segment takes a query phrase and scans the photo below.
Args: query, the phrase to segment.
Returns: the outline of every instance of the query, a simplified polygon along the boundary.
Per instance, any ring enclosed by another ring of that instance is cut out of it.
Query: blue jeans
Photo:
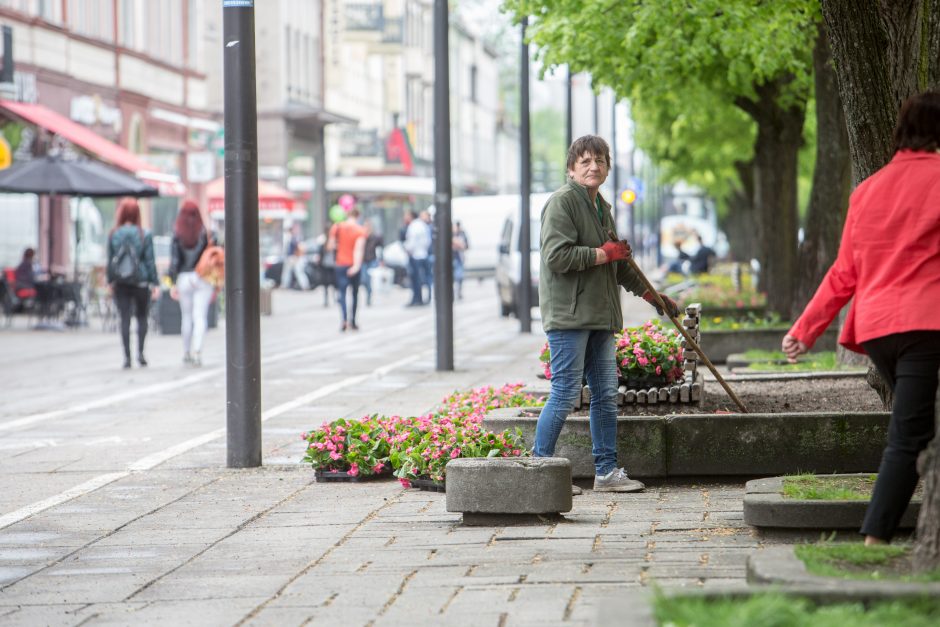
[[[343,323],[347,322],[347,318],[351,324],[355,325],[358,306],[358,295],[360,283],[361,270],[350,277],[346,273],[351,266],[341,266],[337,265],[335,269],[337,296],[337,301],[340,307]],[[351,316],[347,317],[347,288],[352,288],[352,297]]]
[[[603,475],[617,468],[617,411],[616,400],[618,379],[613,332],[605,330],[555,330],[547,332],[551,356],[551,392],[537,422],[533,455],[541,457],[553,457],[556,444],[567,417],[581,393],[582,379],[585,374],[592,393],[590,407],[590,425],[596,474]]]

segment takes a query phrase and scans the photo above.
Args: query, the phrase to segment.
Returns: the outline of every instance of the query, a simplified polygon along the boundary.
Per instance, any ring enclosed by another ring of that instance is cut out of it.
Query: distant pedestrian
[[[640,278],[626,261],[632,254],[626,241],[614,239],[615,228],[610,206],[600,195],[599,188],[606,180],[611,162],[609,145],[602,138],[588,134],[574,141],[567,153],[568,182],[553,195],[542,210],[540,239],[541,261],[539,295],[541,315],[550,348],[551,392],[537,422],[534,446],[534,456],[553,456],[556,444],[566,420],[582,390],[582,378],[585,374],[591,390],[590,423],[595,468],[594,491],[627,492],[644,490],[644,484],[628,477],[624,469],[617,466],[617,415],[618,371],[614,333],[623,327],[619,290],[620,286],[652,303],[656,298],[646,291]],[[678,313],[677,305],[664,295],[664,301],[674,315]]]
[[[377,268],[380,262],[380,250],[384,243],[382,235],[375,233],[372,220],[368,219],[364,221],[363,227],[366,235],[364,247],[362,275],[362,284],[366,292],[366,303],[368,307],[372,304],[373,287],[373,280],[372,271]]]
[[[940,364],[940,320],[935,309],[940,300],[940,112],[940,92],[934,91],[912,96],[903,104],[894,133],[894,155],[889,163],[858,185],[851,195],[838,255],[806,309],[784,338],[781,346],[791,362],[811,347],[845,305],[851,301],[839,341],[846,349],[867,354],[894,394],[887,444],[861,530],[867,546],[891,541],[918,482],[917,458],[935,435],[935,402]]]
[[[427,255],[422,264],[423,285],[427,288],[427,298],[423,300],[426,304],[431,302],[433,293],[434,275],[436,228],[429,211],[425,210],[419,214],[420,221],[424,223],[428,232],[428,250]]]
[[[419,219],[413,211],[407,210],[404,217],[406,228],[406,234],[403,246],[409,257],[409,278],[412,291],[412,298],[407,306],[420,306],[425,304],[423,297],[423,285],[425,284],[424,271],[431,242],[431,233],[425,222]]]
[[[327,248],[335,252],[336,263],[335,270],[337,297],[341,312],[342,320],[340,331],[359,330],[356,321],[359,291],[366,236],[365,231],[358,223],[359,211],[354,207],[348,211],[346,220],[333,225],[330,230]],[[347,291],[352,288],[352,298],[351,307],[347,309]]]
[[[35,260],[35,250],[29,247],[24,250],[20,264],[15,267],[14,274],[15,283],[13,287],[18,298],[27,298],[36,296]]]
[[[148,328],[148,318],[152,287],[157,285],[158,281],[151,233],[142,229],[139,204],[134,198],[125,198],[120,201],[116,213],[115,225],[110,232],[107,243],[107,277],[120,317],[120,329],[124,355],[123,369],[131,369],[130,330],[130,319],[133,308],[137,322],[137,354],[139,366],[148,366],[144,354],[145,341]]]
[[[698,247],[694,253],[690,255],[681,249],[684,242],[680,239],[673,243],[679,255],[679,260],[684,261],[689,261],[689,270],[690,274],[700,274],[708,272],[716,256],[715,250],[705,244],[700,234],[696,232],[695,235],[698,243]]]
[[[306,290],[310,289],[310,283],[306,273],[306,260],[301,242],[301,238],[300,225],[295,223],[291,229],[291,235],[282,266],[280,288],[287,288],[291,287],[292,278],[296,283],[299,290]]]
[[[201,257],[208,246],[209,238],[197,204],[191,200],[187,200],[182,203],[174,225],[174,232],[171,243],[169,274],[172,284],[171,297],[179,301],[181,312],[181,331],[184,351],[183,364],[199,367],[203,363],[201,354],[204,336],[208,327],[208,313],[215,288],[196,272],[196,267]]]
[[[453,226],[452,250],[453,252],[453,278],[455,286],[455,295],[458,300],[462,299],[462,286],[464,278],[465,257],[466,251],[469,247],[468,238],[459,221],[456,221]]]

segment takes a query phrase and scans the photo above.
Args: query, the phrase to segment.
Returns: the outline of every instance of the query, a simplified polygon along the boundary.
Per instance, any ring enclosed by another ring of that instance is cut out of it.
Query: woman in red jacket
[[[919,477],[916,468],[917,457],[935,435],[934,405],[940,361],[940,183],[940,92],[927,92],[909,98],[902,107],[894,133],[895,153],[890,162],[858,186],[851,196],[838,257],[798,321],[784,337],[782,347],[791,362],[809,349],[846,303],[852,299],[839,342],[850,350],[866,353],[895,393],[886,449],[861,531],[868,545],[890,541],[909,502]]]

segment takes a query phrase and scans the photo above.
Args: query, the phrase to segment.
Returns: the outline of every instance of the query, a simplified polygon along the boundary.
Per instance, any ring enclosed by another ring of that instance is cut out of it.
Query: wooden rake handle
[[[749,413],[746,407],[719,373],[698,344],[691,336],[685,328],[672,313],[658,292],[650,282],[631,256],[625,259],[641,280],[648,291],[655,300],[657,305],[662,309],[682,335],[690,347],[696,352],[742,413]]]

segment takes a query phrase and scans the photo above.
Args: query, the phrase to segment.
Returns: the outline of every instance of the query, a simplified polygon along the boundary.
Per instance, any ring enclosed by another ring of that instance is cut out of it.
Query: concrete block
[[[640,404],[647,404],[647,394],[648,394],[646,390],[640,390],[636,392],[637,398],[636,402]]]
[[[583,386],[581,393],[581,405],[584,406],[589,405],[591,400],[591,389],[587,386]]]
[[[658,388],[652,387],[647,392],[647,404],[656,404],[658,401],[659,391],[658,393]]]
[[[680,402],[685,403],[690,401],[690,383],[684,383],[679,386],[679,398]]]
[[[669,401],[669,388],[659,388],[658,394],[658,398],[659,402],[663,403]]]
[[[886,440],[887,428],[890,415],[886,413],[839,413],[813,412],[806,413],[698,415],[676,415],[668,417],[666,457],[669,475],[759,475],[813,472],[820,474],[839,472],[877,472]]]
[[[703,384],[701,381],[697,381],[691,384],[690,392],[690,396],[691,402],[698,402],[703,400]]]
[[[635,403],[637,399],[636,398],[636,390],[627,390],[624,394],[624,399],[625,403],[630,404]]]
[[[495,514],[550,514],[570,511],[572,506],[571,482],[572,477],[570,460],[561,458],[516,457],[512,458],[457,458],[447,465],[447,479],[446,508],[449,512]]]

